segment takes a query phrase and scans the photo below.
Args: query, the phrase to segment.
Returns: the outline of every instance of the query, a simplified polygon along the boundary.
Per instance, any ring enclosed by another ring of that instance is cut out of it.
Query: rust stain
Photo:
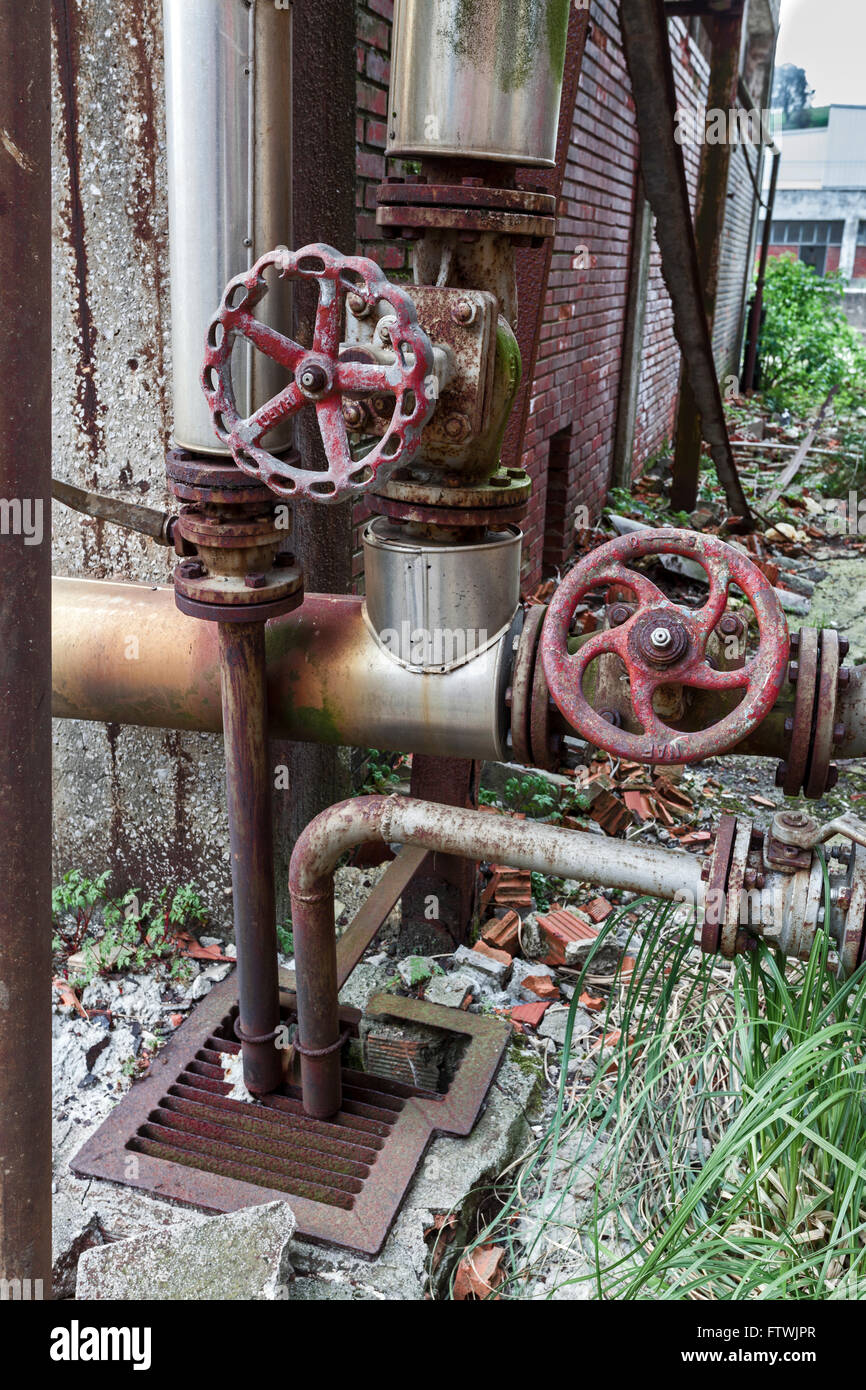
[[[126,49],[132,93],[131,105],[137,117],[134,138],[137,156],[131,162],[130,202],[135,233],[136,253],[153,276],[153,336],[143,347],[142,355],[154,371],[157,383],[163,436],[168,439],[169,408],[165,381],[163,318],[163,300],[166,289],[165,263],[167,254],[166,233],[157,213],[160,203],[160,190],[158,173],[158,148],[157,105],[153,74],[161,69],[162,57],[159,48],[161,29],[161,7],[157,0],[145,0],[140,5],[130,6],[125,18],[129,29]]]
[[[77,12],[71,0],[52,0],[52,15],[63,116],[63,135],[67,177],[61,200],[61,216],[64,226],[64,234],[73,255],[75,283],[75,302],[73,310],[77,330],[78,356],[75,368],[77,401],[79,408],[78,421],[86,438],[89,458],[94,470],[89,485],[96,486],[96,466],[104,446],[104,433],[101,421],[105,411],[98,398],[94,350],[96,334],[90,307],[88,284],[88,262],[81,185],[80,117],[77,88],[79,65],[79,44]]]

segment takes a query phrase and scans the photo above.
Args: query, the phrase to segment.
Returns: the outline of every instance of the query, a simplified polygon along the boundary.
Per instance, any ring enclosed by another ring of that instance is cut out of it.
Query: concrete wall
[[[169,430],[169,330],[160,0],[118,6],[110,0],[53,0],[54,41],[54,419],[53,472],[65,481],[162,509],[168,502],[164,484],[164,452]],[[111,867],[117,888],[197,879],[214,907],[226,902],[228,855],[219,740],[210,737],[55,721],[56,872],[75,866],[95,872]],[[171,566],[170,553],[151,542],[54,507],[54,568],[56,574],[168,582]]]

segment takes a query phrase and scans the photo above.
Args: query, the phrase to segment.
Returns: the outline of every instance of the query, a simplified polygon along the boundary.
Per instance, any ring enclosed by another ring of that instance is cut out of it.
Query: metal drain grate
[[[343,1069],[343,1108],[327,1123],[304,1115],[299,1088],[288,1086],[253,1105],[230,1097],[222,1066],[225,1056],[241,1051],[232,1031],[237,1012],[231,976],[201,1003],[154,1062],[150,1075],[132,1089],[72,1162],[75,1173],[122,1182],[167,1198],[221,1213],[276,1199],[288,1200],[296,1215],[299,1235],[340,1244],[373,1256],[380,1248],[433,1132],[470,1133],[507,1043],[508,1030],[496,1021],[384,995],[371,999],[367,1015],[388,1024],[418,1023],[456,1036],[469,1045],[447,1092],[442,1095],[389,1078]],[[354,1010],[342,1010],[343,1022],[356,1032],[360,1015]],[[286,1021],[292,1019],[293,996],[284,993]]]

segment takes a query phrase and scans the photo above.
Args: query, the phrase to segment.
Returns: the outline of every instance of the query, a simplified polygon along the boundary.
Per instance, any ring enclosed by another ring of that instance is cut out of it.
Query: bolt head
[[[363,297],[355,292],[347,294],[347,306],[352,314],[357,318],[363,318],[369,315],[372,306],[366,303]]]
[[[452,308],[451,313],[452,320],[457,324],[467,326],[474,322],[476,315],[476,306],[468,300],[462,299],[457,302]]]
[[[471,434],[471,423],[464,414],[454,414],[447,417],[444,423],[444,431],[449,440],[455,443],[462,443]]]
[[[850,683],[851,672],[849,668],[843,668],[838,671],[837,684],[840,689],[846,689]]]
[[[612,626],[617,626],[622,624],[628,620],[632,614],[632,610],[628,605],[619,603],[613,605],[610,610],[609,616],[609,620]]]
[[[194,559],[190,559],[181,563],[179,570],[182,576],[188,579],[195,579],[204,577],[206,572],[203,564],[200,560]]]
[[[844,636],[839,636],[839,651],[840,657],[844,659],[847,655],[850,649],[850,642],[848,638]]]
[[[740,621],[735,614],[725,614],[721,619],[718,626],[722,635],[730,636],[740,633]]]
[[[298,380],[303,391],[310,395],[320,395],[327,388],[329,381],[328,375],[324,368],[317,363],[309,363],[301,370]]]
[[[343,418],[347,426],[353,430],[358,430],[363,426],[366,416],[366,410],[362,402],[349,400],[343,401],[342,410]]]
[[[670,647],[672,639],[671,632],[666,628],[660,626],[652,630],[650,637],[650,641],[654,649],[661,651],[665,651]]]
[[[247,573],[244,578],[244,583],[247,588],[254,589],[260,589],[266,586],[266,574],[260,573]]]
[[[796,661],[790,661],[788,668],[788,679],[790,683],[796,683],[799,675],[799,663]]]

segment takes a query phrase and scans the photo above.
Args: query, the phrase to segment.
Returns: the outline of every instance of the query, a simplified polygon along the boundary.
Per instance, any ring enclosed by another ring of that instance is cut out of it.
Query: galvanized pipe
[[[485,860],[656,897],[701,903],[703,885],[699,860],[686,852],[611,840],[591,834],[403,797],[370,796],[344,801],[318,816],[303,832],[291,857],[290,874],[298,1011],[299,1038],[305,1051],[315,1050],[320,1056],[302,1055],[303,1101],[308,1113],[319,1119],[337,1112],[341,1102],[336,939],[333,898],[333,873],[342,854],[361,843],[377,841],[415,846],[478,861]]]
[[[217,624],[221,675],[227,793],[238,983],[239,1019],[246,1087],[254,1094],[266,1094],[276,1089],[282,1082],[282,1060],[274,1039],[280,1021],[271,810],[271,775],[268,757],[268,728],[264,624],[258,622]]]
[[[0,538],[0,806],[0,1245],[0,1275],[15,1298],[50,1297],[52,1260],[51,1223],[51,729],[50,725],[51,305],[51,187],[50,153],[51,7],[47,0],[25,0],[0,7],[0,130],[2,134],[2,215],[0,221],[0,375],[6,395],[0,443],[0,493],[3,523]]]

